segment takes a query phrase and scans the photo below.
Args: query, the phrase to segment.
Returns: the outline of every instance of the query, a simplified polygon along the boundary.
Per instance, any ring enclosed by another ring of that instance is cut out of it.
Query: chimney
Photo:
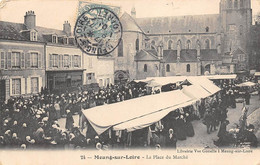
[[[35,11],[27,11],[24,17],[24,24],[26,25],[27,29],[34,29],[36,25],[36,16],[34,12]]]
[[[135,7],[132,7],[131,12],[131,16],[134,18],[136,18],[136,11]]]
[[[65,21],[63,25],[63,30],[69,37],[71,34],[71,26],[69,22],[67,21]]]

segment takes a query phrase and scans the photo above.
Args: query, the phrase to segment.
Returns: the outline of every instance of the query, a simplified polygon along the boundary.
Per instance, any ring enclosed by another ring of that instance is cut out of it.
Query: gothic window
[[[179,45],[181,49],[181,41],[179,40],[178,39],[177,46]]]
[[[228,0],[228,8],[232,8],[232,0]]]
[[[147,72],[147,64],[144,64],[144,72]]]
[[[243,26],[241,24],[239,27],[239,34],[242,35],[243,33]]]
[[[118,47],[118,57],[123,57],[123,40],[121,40]]]
[[[244,0],[240,0],[240,8],[243,8],[244,4]]]
[[[136,41],[135,45],[136,43],[136,51],[139,51],[139,39],[137,37]]]
[[[190,72],[190,64],[187,64],[186,67],[186,72]]]
[[[186,44],[186,49],[191,49],[191,41],[189,39]]]
[[[210,49],[210,42],[207,38],[205,41],[205,49]]]
[[[166,66],[166,72],[170,72],[170,65],[168,63]]]
[[[205,28],[206,32],[209,32],[209,27],[208,26]]]
[[[155,49],[155,41],[153,39],[151,42],[151,49]]]
[[[168,43],[168,49],[172,49],[172,42],[173,44],[172,40],[169,40]]]
[[[238,8],[238,0],[235,0],[234,3],[234,8]]]

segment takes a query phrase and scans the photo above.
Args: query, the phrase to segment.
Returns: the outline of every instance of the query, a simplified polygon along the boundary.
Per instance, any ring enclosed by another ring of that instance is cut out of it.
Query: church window
[[[118,57],[123,57],[123,40],[121,40],[118,47]]]
[[[242,35],[243,33],[243,26],[241,24],[239,27],[239,34]]]
[[[139,51],[139,39],[137,37],[136,41],[135,45],[136,43],[136,51]]]
[[[209,27],[208,26],[205,28],[206,32],[209,32]]]
[[[151,49],[155,49],[155,41],[153,39],[151,42]]]
[[[144,72],[147,72],[147,64],[144,64]]]
[[[228,0],[228,8],[232,8],[232,0]]]
[[[240,8],[243,8],[244,4],[244,0],[240,0]]]
[[[186,67],[186,72],[190,72],[190,64],[187,64]]]
[[[234,3],[234,8],[238,8],[238,0],[235,0]]]
[[[168,63],[166,66],[166,72],[170,72],[170,65]]]
[[[210,42],[207,38],[205,41],[205,49],[210,49]]]
[[[186,49],[191,49],[191,41],[189,39],[187,42]]]
[[[169,40],[168,43],[168,49],[172,49],[172,42],[173,44],[172,40]]]

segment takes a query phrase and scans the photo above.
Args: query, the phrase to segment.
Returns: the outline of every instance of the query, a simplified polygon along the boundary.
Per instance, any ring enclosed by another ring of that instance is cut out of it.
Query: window
[[[30,40],[33,41],[37,41],[37,33],[33,31],[33,32],[30,33]]]
[[[209,32],[209,27],[207,27],[205,28],[206,32]]]
[[[1,69],[5,69],[6,64],[5,63],[5,52],[1,52],[1,62],[0,67]]]
[[[52,43],[57,43],[57,37],[58,36],[54,35],[52,37]]]
[[[64,37],[64,44],[67,45],[68,43],[68,38],[66,37]]]
[[[21,57],[20,52],[12,52],[12,68],[20,68],[21,66]]]
[[[139,39],[137,37],[136,41],[135,45],[136,43],[136,51],[139,51]]]
[[[172,44],[173,44],[172,40],[169,40],[168,43],[168,48],[169,50],[172,49]]]
[[[240,0],[240,8],[243,8],[244,4],[244,0]]]
[[[12,94],[15,95],[20,95],[21,93],[21,79],[12,79]]]
[[[153,39],[151,42],[151,49],[155,49],[155,41]]]
[[[69,55],[64,55],[64,67],[69,67],[69,63],[70,63],[69,59]]]
[[[238,8],[238,0],[235,0],[234,3],[234,8]]]
[[[166,72],[170,72],[170,65],[168,63],[166,66]]]
[[[232,0],[228,0],[228,8],[232,8]]]
[[[74,67],[79,67],[80,65],[80,56],[78,55],[74,55]]]
[[[239,27],[239,34],[242,35],[243,33],[243,26],[241,24]]]
[[[205,41],[205,49],[210,49],[210,42],[207,38]]]
[[[59,63],[59,56],[56,54],[51,55],[53,56],[53,67],[58,67]]]
[[[121,40],[118,47],[118,57],[123,57],[123,40],[121,38]]]
[[[34,93],[38,93],[39,91],[38,92],[39,88],[38,83],[39,85],[38,81],[38,77],[34,77],[32,78],[31,79],[31,92]]]
[[[30,58],[31,63],[31,67],[38,68],[38,53],[31,53],[31,60]]]
[[[238,60],[241,62],[245,62],[246,60],[246,59],[244,54],[240,54],[239,56],[238,54]]]
[[[191,41],[189,39],[186,44],[187,48],[186,46],[186,49],[190,49],[191,47]]]
[[[190,64],[187,64],[186,67],[186,72],[190,72]]]
[[[147,72],[147,64],[144,64],[144,72]]]

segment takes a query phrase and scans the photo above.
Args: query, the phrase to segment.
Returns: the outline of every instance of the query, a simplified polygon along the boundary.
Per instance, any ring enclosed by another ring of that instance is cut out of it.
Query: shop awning
[[[246,82],[239,84],[236,86],[243,87],[247,87],[245,86],[250,87],[256,85],[255,83],[251,82]]]
[[[225,79],[236,79],[237,75],[235,74],[232,74],[228,75],[216,75],[204,76],[211,80],[217,80],[220,79],[218,80]]]
[[[255,75],[256,76],[260,76],[260,72],[255,72],[254,76]]]
[[[155,113],[160,112],[160,116],[166,115],[169,111],[174,110],[174,106],[179,106],[186,103],[195,100],[189,97],[179,90],[174,90],[176,91],[167,92],[154,95],[151,95],[129,100],[113,104],[109,104],[107,105],[94,107],[83,111],[83,113],[94,129],[98,135],[102,134],[106,130],[116,125],[120,125],[126,123],[127,127],[120,127],[120,129],[126,129],[131,127],[135,127],[152,123],[159,119]],[[138,120],[141,125],[137,124],[136,122],[130,122],[133,120]],[[133,123],[132,125],[128,123]]]
[[[186,86],[182,89],[183,93],[187,95],[192,98],[197,99],[205,98],[211,96],[212,94],[201,87],[202,86],[196,85],[189,85],[191,86]]]

